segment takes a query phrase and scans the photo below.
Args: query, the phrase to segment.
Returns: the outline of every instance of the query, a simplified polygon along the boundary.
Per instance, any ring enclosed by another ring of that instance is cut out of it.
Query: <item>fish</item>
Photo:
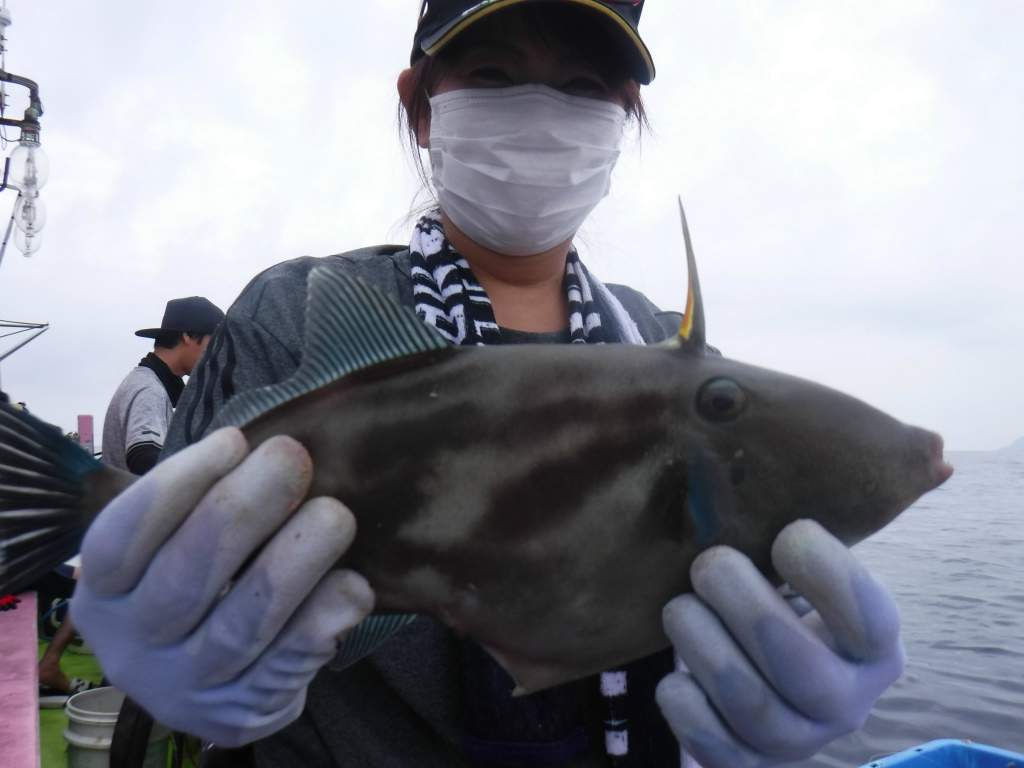
[[[346,638],[338,665],[352,663],[419,614],[428,614],[482,646],[509,672],[520,696],[623,665],[669,647],[660,616],[667,601],[691,589],[689,568],[700,551],[725,544],[745,554],[777,584],[769,553],[778,532],[795,519],[815,519],[849,547],[877,531],[952,474],[939,435],[901,422],[854,397],[812,382],[709,353],[695,256],[680,200],[689,283],[680,332],[660,344],[453,346],[406,308],[356,277],[323,266],[309,276],[303,356],[295,375],[280,383],[238,394],[218,413],[213,426],[239,426],[253,448],[275,435],[291,435],[308,449],[315,469],[309,496],[332,496],[347,504],[357,519],[357,536],[338,564],[363,574],[376,592],[375,612]],[[27,412],[0,408],[0,592],[13,591],[75,553],[89,522],[136,477],[103,465]]]

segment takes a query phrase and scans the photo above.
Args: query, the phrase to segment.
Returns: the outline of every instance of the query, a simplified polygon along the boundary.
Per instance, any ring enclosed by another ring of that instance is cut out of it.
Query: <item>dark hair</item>
[[[200,331],[187,331],[183,332],[179,331],[160,330],[154,338],[154,349],[174,349],[180,344],[184,335],[186,335],[195,342],[200,342],[208,333]]]
[[[408,86],[412,98],[408,108],[399,103],[399,128],[408,142],[416,169],[425,186],[429,185],[429,178],[420,154],[415,128],[430,111],[429,100],[439,81],[455,67],[473,34],[491,25],[503,35],[520,35],[558,53],[568,52],[574,55],[589,57],[621,99],[628,118],[636,121],[641,131],[649,126],[638,83],[629,75],[630,65],[603,21],[593,13],[575,6],[530,3],[513,6],[475,22],[469,31],[456,38],[434,56],[424,56],[412,65]]]

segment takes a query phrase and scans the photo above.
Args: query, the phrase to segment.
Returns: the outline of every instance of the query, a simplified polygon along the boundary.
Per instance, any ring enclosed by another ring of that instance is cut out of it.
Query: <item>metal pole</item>
[[[0,361],[2,361],[19,349],[40,335],[48,329],[48,324],[43,324],[40,326],[35,326],[35,332],[26,339],[1,355],[0,356]]]

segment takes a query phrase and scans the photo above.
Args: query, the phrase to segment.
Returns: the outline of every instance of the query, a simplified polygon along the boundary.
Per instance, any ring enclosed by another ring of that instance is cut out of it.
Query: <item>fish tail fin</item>
[[[93,456],[64,436],[59,429],[10,404],[0,402],[0,594],[16,592],[76,554],[89,521],[82,505],[82,482],[88,473],[103,466]]]

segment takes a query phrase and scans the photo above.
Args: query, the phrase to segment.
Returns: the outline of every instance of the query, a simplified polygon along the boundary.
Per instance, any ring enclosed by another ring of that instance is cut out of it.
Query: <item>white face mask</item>
[[[541,253],[570,238],[609,190],[611,173],[618,157],[626,115],[620,106],[604,101],[567,95],[546,86],[534,84],[496,89],[467,89],[452,91],[431,98],[430,155],[433,167],[433,181],[442,208],[454,224],[475,242],[504,255],[521,256]]]

